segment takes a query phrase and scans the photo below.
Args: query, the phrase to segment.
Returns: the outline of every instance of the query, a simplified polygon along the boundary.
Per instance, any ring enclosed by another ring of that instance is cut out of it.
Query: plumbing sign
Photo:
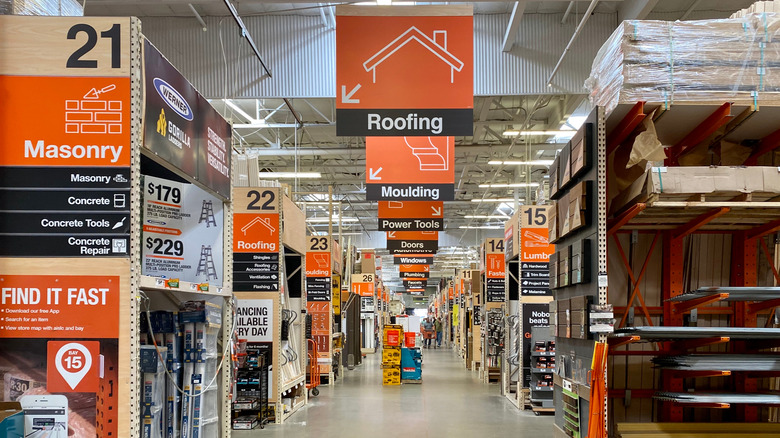
[[[336,6],[336,23],[337,135],[342,136],[468,136],[472,135],[473,101],[473,25],[472,6],[425,6],[381,8],[360,6]]]
[[[366,200],[389,201],[454,201],[454,173],[455,151],[453,137],[366,137]]]

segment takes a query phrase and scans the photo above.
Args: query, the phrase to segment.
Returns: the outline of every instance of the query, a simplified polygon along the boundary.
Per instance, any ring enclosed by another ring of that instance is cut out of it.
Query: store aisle
[[[552,416],[536,416],[529,411],[520,412],[500,395],[498,386],[480,383],[475,373],[465,370],[456,354],[448,349],[424,350],[423,375],[424,384],[419,385],[381,386],[380,355],[369,355],[360,367],[346,373],[345,378],[334,386],[320,386],[320,395],[311,399],[309,405],[295,414],[283,425],[268,424],[265,429],[244,432],[234,431],[233,436],[237,438],[260,437],[332,437],[393,438],[503,436],[538,438],[552,435]]]

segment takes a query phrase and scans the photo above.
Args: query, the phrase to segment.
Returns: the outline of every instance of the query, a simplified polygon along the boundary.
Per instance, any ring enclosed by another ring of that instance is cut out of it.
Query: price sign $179
[[[153,196],[156,201],[166,203],[181,204],[181,189],[177,187],[172,187],[162,184],[157,184],[153,182],[149,182],[147,185],[147,190],[148,194]]]

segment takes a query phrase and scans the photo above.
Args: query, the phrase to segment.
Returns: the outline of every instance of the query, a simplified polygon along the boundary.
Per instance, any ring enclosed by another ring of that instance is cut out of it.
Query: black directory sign
[[[311,301],[330,302],[331,298],[331,277],[313,277],[307,276],[305,281],[306,285],[307,301]]]
[[[279,291],[279,286],[280,282],[279,275],[279,253],[234,253],[233,272],[233,291],[260,291],[264,292]]]
[[[534,327],[544,327],[550,325],[549,310],[549,303],[522,303],[522,324],[521,326],[523,342],[523,365],[524,371],[523,373],[524,387],[529,387],[531,379],[530,366],[531,362],[530,359],[532,347],[532,342],[531,329]],[[554,357],[554,352],[549,354]]]
[[[522,296],[550,296],[551,292],[549,286],[549,263],[545,262],[520,262],[520,290]]]
[[[486,278],[486,302],[505,302],[505,278]]]

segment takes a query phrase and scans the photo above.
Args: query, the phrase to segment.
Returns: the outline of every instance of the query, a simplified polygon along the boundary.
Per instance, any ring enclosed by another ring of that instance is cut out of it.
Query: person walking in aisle
[[[441,348],[442,336],[442,324],[441,317],[437,317],[435,321],[434,322],[434,327],[436,334],[436,348]]]
[[[423,334],[424,340],[424,348],[430,348],[432,341],[434,326],[433,322],[431,321],[432,317],[428,317],[423,320],[422,325]]]

